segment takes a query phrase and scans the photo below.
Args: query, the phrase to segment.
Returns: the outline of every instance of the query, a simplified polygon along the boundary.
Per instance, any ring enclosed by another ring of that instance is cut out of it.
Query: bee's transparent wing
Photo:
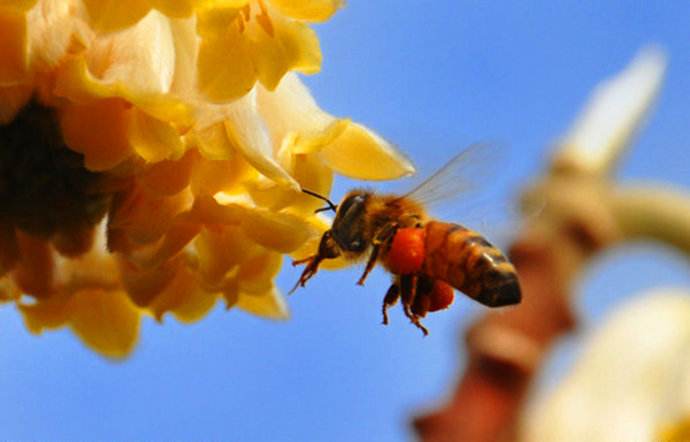
[[[492,187],[505,159],[504,149],[495,144],[478,143],[471,145],[453,157],[443,166],[428,178],[408,192],[403,197],[412,199],[429,207],[453,200],[457,201],[471,196],[475,197],[486,189]]]
[[[510,158],[507,151],[503,146],[489,143],[479,143],[471,145],[456,155],[428,178],[406,193],[402,198],[410,198],[422,204],[430,210],[431,214],[445,220],[461,224],[476,230],[498,245],[504,246],[518,229],[521,220],[525,215],[521,213],[516,192],[517,186],[509,182],[507,170]]]

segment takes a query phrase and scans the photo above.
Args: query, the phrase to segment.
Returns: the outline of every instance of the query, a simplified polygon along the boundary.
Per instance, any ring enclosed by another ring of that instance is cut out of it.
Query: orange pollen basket
[[[402,275],[416,273],[421,269],[425,259],[425,229],[421,228],[400,228],[396,233],[392,241],[390,249],[388,252],[386,264],[392,273]]]
[[[436,280],[430,295],[431,303],[430,301],[429,311],[432,312],[448,308],[454,302],[454,290],[452,286],[440,280]]]

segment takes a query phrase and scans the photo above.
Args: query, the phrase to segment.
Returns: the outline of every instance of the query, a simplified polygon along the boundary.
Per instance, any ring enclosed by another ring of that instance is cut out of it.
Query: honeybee
[[[323,260],[343,257],[349,260],[359,260],[368,257],[364,271],[357,283],[362,286],[371,271],[378,262],[393,275],[393,282],[384,297],[382,306],[383,324],[388,324],[387,310],[400,299],[405,316],[427,336],[428,331],[420,321],[429,313],[450,307],[454,299],[454,288],[488,307],[499,307],[520,303],[521,292],[516,270],[503,253],[477,232],[458,224],[435,220],[426,213],[425,204],[457,193],[459,188],[465,187],[467,173],[475,166],[474,160],[488,149],[487,145],[479,144],[470,147],[454,157],[433,175],[412,190],[402,195],[392,194],[379,194],[371,190],[355,189],[347,193],[339,204],[335,205],[327,198],[306,189],[302,191],[324,201],[329,205],[316,211],[332,210],[335,214],[331,228],[324,233],[315,254],[304,259],[293,261],[293,265],[307,264],[291,293],[314,276]]]

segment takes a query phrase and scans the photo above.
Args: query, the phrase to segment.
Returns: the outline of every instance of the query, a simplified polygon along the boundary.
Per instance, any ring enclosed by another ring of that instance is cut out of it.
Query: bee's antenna
[[[316,210],[315,213],[331,210],[334,212],[338,211],[337,210],[337,205],[333,204],[334,203],[327,198],[319,194],[309,190],[303,188],[300,190],[304,193],[324,201],[328,204],[328,206]]]

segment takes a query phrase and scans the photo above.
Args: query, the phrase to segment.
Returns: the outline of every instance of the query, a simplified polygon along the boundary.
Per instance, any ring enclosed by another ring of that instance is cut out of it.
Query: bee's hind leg
[[[420,321],[420,316],[412,310],[415,303],[417,283],[418,279],[417,275],[409,274],[411,275],[404,275],[400,277],[400,291],[403,309],[405,314],[415,326],[421,330],[426,337],[428,335],[428,331],[424,325]]]
[[[411,312],[418,318],[425,318],[429,311],[431,306],[431,299],[430,294],[434,287],[435,281],[429,277],[422,274],[417,277],[416,288],[414,299],[414,301],[411,305]]]
[[[388,320],[387,309],[392,306],[396,304],[400,296],[400,291],[398,283],[394,282],[389,288],[384,298],[382,308],[383,321],[381,322],[385,325],[388,325]]]

